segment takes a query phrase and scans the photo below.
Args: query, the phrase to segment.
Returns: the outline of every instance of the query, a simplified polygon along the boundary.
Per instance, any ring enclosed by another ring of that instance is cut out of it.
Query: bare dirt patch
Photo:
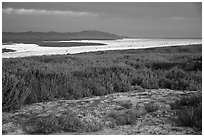
[[[195,134],[202,134],[195,129],[188,127],[182,127],[178,126],[175,122],[175,110],[171,108],[170,104],[174,102],[179,98],[191,94],[197,93],[199,91],[180,91],[165,89],[142,89],[124,93],[116,93],[103,96],[98,96],[91,98],[86,98],[78,100],[59,100],[48,102],[38,103],[26,106],[19,110],[12,113],[3,113],[2,120],[3,124],[2,128],[3,134],[93,134],[97,135],[104,134],[110,135],[119,134],[123,135],[128,134],[132,135],[134,134],[151,135],[160,134],[164,135]],[[36,123],[32,124],[29,124],[29,120],[32,121],[31,119],[33,119],[39,123],[39,119],[46,120],[49,126],[40,124],[42,128],[48,132],[42,133],[40,129],[36,127]],[[62,128],[60,121],[63,117],[65,122],[66,120],[68,121],[63,123],[67,129]],[[73,124],[68,124],[71,122]]]

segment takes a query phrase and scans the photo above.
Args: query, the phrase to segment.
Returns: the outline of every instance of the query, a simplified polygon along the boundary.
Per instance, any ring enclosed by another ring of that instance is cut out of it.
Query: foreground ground
[[[91,98],[85,98],[78,100],[59,100],[48,102],[38,103],[23,107],[23,108],[13,113],[3,113],[3,134],[98,134],[107,134],[111,135],[118,134],[139,134],[143,135],[146,134],[150,135],[159,134],[167,135],[201,134],[201,132],[193,128],[179,126],[176,122],[177,118],[175,114],[176,110],[172,108],[172,104],[181,97],[196,93],[199,91],[180,91],[165,89],[144,89],[140,87],[132,87],[132,91],[124,93],[115,93],[103,96],[98,96]],[[64,124],[65,128],[61,130],[57,130],[56,119],[58,117],[66,117],[67,123]]]
[[[38,56],[34,57],[16,58],[2,59],[2,90],[3,134],[201,134],[202,130],[202,96],[200,91],[202,91],[202,45],[191,45],[187,46],[168,47],[134,50],[106,51],[69,55]]]

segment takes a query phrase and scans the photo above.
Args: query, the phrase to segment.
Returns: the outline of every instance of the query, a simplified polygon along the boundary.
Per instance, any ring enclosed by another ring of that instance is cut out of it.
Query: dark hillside
[[[52,32],[30,32],[32,31],[24,32],[15,33],[13,32],[3,32],[2,35],[2,41],[5,42],[17,42],[32,43],[38,41],[49,41],[66,40],[71,40],[92,39],[90,40],[96,39],[100,40],[101,39],[112,40],[119,39],[123,38],[123,37],[115,35],[116,34],[112,34],[105,32],[96,31],[90,30],[92,31],[87,31],[75,32],[71,33],[71,32],[64,33]]]

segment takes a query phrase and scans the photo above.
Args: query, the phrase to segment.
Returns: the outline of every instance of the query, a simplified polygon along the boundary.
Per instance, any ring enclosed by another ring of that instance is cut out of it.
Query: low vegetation
[[[139,111],[132,109],[126,109],[125,111],[119,112],[118,111],[116,112],[114,111],[110,113],[109,114],[108,116],[113,119],[113,123],[115,123],[115,125],[134,125],[137,119],[138,118],[143,114]]]
[[[197,93],[199,94],[195,94],[189,95],[185,97],[181,97],[179,100],[172,104],[171,105],[172,108],[177,110],[176,117],[177,115],[176,123],[181,126],[192,127],[196,128],[200,130],[202,130],[202,97],[201,93]]]
[[[99,43],[95,43],[81,42],[40,42],[38,43],[37,44],[37,45],[45,47],[67,47],[82,46],[94,46],[101,45],[105,45],[107,44]]]
[[[9,52],[15,52],[16,50],[4,48],[2,49],[2,53]]]
[[[100,125],[100,124],[95,125],[91,123],[85,123],[81,121],[79,117],[76,116],[72,111],[68,110],[59,116],[55,115],[57,114],[52,113],[46,116],[34,116],[28,119],[22,123],[23,130],[28,134],[50,134],[58,132],[91,132],[100,130],[102,128]]]
[[[159,108],[159,104],[155,103],[150,103],[145,105],[145,110],[148,112],[154,112],[158,110]]]
[[[2,99],[3,111],[11,111],[19,108],[23,105],[59,99],[77,99],[85,97],[97,96],[104,95],[115,92],[128,92],[132,86],[140,86],[144,88],[166,88],[178,90],[201,90],[202,84],[202,45],[189,45],[191,46],[171,47],[158,48],[135,50],[107,51],[90,53],[85,53],[73,55],[62,55],[42,56],[2,59]]]

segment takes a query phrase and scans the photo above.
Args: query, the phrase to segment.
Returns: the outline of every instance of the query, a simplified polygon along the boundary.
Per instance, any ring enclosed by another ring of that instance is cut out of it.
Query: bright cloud
[[[68,11],[52,10],[47,10],[31,9],[19,9],[9,8],[5,8],[7,9],[2,9],[2,12],[8,14],[24,15],[53,15],[68,16],[98,16],[98,14],[90,12],[86,12],[72,11]]]

